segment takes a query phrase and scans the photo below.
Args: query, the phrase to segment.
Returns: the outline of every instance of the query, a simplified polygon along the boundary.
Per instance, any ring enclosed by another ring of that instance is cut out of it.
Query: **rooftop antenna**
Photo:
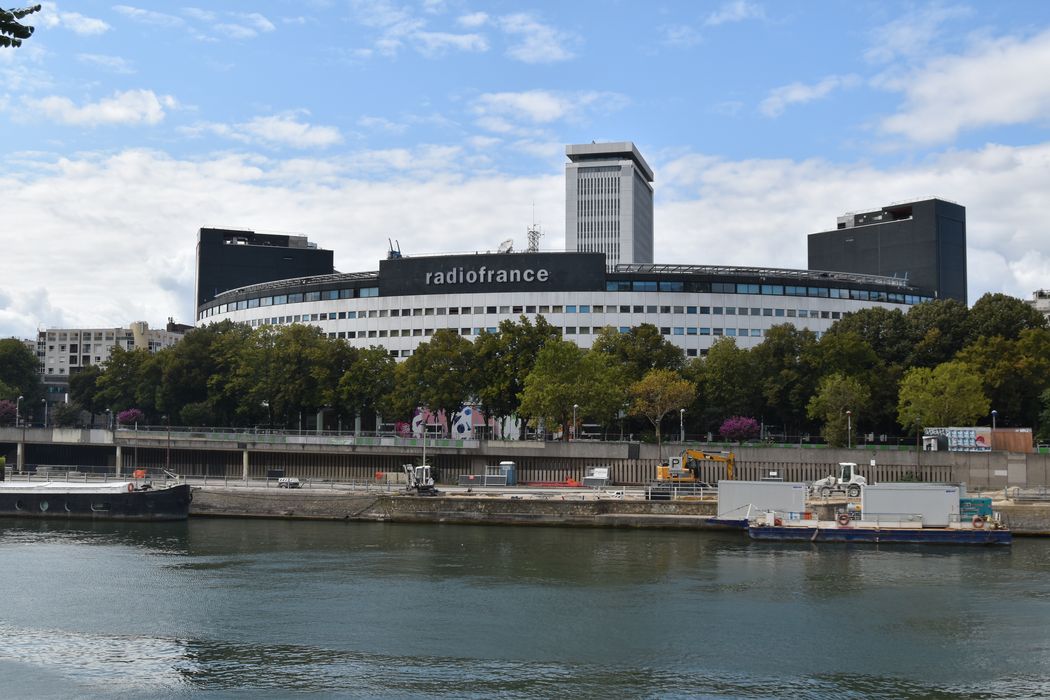
[[[399,241],[391,242],[391,238],[388,238],[388,259],[399,259],[403,257],[400,248]]]
[[[533,223],[527,228],[527,252],[531,253],[535,253],[539,251],[539,239],[543,235],[535,221],[535,204],[533,201]]]
[[[507,239],[500,243],[497,253],[508,253],[513,252],[513,239]]]

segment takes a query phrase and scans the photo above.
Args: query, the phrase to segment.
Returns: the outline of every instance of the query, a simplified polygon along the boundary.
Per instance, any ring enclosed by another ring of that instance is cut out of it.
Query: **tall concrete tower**
[[[606,266],[611,269],[620,264],[653,262],[653,172],[632,142],[567,145],[566,152],[569,161],[566,166],[566,247],[568,251],[606,253]]]

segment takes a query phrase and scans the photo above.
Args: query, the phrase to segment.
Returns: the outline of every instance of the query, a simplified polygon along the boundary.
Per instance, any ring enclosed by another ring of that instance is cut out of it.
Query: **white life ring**
[[[986,521],[982,516],[978,515],[974,515],[972,519],[972,525],[974,529],[982,529],[984,526]]]
[[[850,516],[846,513],[840,513],[836,519],[839,526],[844,527],[849,525],[851,521]]]

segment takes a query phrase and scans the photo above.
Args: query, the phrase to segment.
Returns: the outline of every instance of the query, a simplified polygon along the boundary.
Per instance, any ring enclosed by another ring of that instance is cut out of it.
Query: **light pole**
[[[25,440],[25,423],[24,419],[21,423],[23,430],[18,452],[18,462],[17,466],[20,473],[25,470],[25,453],[26,449]],[[25,396],[19,395],[16,402],[16,428],[19,423],[20,409],[20,404],[24,397]]]
[[[46,430],[47,426],[47,417],[48,409],[47,398],[43,398],[41,401],[43,405],[44,409],[44,415],[43,426]]]
[[[20,426],[20,404],[24,397],[25,396],[19,395],[16,401],[16,427]]]
[[[847,448],[851,450],[851,420],[852,412],[849,410],[846,411],[847,419]]]
[[[167,432],[166,453],[165,463],[166,467],[166,471],[170,471],[170,458],[171,440],[170,419],[166,414],[163,418],[165,420]]]
[[[684,417],[685,409],[681,407],[680,411],[680,442],[685,443],[684,422]]]
[[[106,429],[111,431],[112,427],[112,410],[108,408],[106,410]]]
[[[576,431],[577,411],[579,407],[578,404],[573,404],[573,421],[572,426],[570,432],[570,439],[576,439]]]
[[[991,412],[992,422],[992,428],[994,432],[996,428],[996,426],[997,412],[998,411],[993,409]]]

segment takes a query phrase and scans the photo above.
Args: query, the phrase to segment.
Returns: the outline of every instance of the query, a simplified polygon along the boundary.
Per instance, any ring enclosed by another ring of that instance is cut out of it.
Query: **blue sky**
[[[564,235],[564,144],[599,140],[634,140],[656,172],[656,261],[805,268],[805,234],[833,227],[837,215],[935,194],[968,209],[970,297],[997,290],[1023,297],[1050,284],[1050,239],[1041,223],[1050,176],[1050,4],[1043,2],[977,3],[859,2],[533,2],[278,0],[253,2],[116,4],[92,1],[48,4],[31,19],[38,31],[19,49],[0,50],[0,183],[6,196],[0,238],[6,265],[0,288],[0,336],[30,337],[42,327],[124,325],[133,320],[191,322],[196,229],[205,225],[304,234],[335,253],[340,271],[375,270],[391,237],[409,254],[493,249],[508,237],[522,247],[533,216],[544,230],[543,248],[561,249]]]

